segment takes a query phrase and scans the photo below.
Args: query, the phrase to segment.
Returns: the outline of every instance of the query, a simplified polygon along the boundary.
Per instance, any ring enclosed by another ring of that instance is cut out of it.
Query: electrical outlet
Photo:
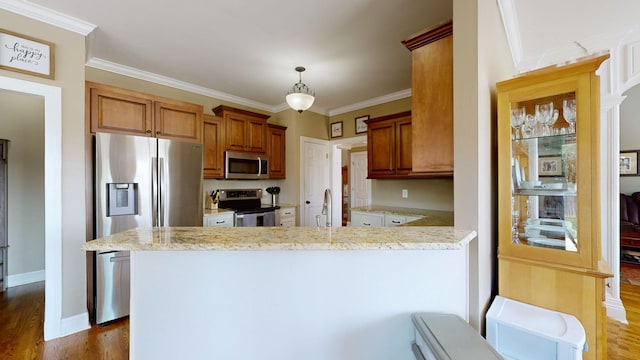
[[[402,189],[402,198],[408,198],[408,190],[406,189]]]

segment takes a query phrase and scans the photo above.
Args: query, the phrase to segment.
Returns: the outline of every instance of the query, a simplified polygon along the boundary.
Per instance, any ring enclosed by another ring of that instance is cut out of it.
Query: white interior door
[[[320,223],[323,227],[326,222],[326,216],[321,214],[324,199],[324,191],[329,187],[330,181],[330,173],[329,146],[327,141],[309,138],[301,138],[301,188],[300,209],[302,209],[301,220],[301,226],[316,226],[316,216],[321,215]]]
[[[351,189],[350,204],[351,208],[358,207],[367,206],[370,204],[371,192],[371,180],[367,179],[368,170],[367,155],[367,151],[361,152],[352,152],[350,161],[351,165],[350,174],[350,183]]]

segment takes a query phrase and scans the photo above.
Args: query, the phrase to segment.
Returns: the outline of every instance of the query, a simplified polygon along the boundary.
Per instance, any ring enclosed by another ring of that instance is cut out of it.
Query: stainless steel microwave
[[[262,154],[228,151],[225,154],[225,179],[269,179],[269,161],[267,155]]]

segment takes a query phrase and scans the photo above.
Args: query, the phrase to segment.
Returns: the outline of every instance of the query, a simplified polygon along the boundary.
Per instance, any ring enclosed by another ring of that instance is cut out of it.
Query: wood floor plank
[[[59,360],[66,359],[73,360],[80,359],[121,360],[128,359],[129,347],[129,318],[121,319],[103,327],[95,326],[88,330],[46,342],[43,342],[44,282],[10,288],[4,293],[0,292],[0,359],[7,360]],[[607,323],[607,360],[640,360],[640,287],[621,283],[621,297],[627,312],[628,325],[609,319]]]

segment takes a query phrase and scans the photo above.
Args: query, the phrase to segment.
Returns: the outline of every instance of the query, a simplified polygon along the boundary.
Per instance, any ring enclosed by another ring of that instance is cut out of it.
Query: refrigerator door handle
[[[152,226],[154,227],[159,226],[158,207],[158,185],[159,187],[158,180],[158,158],[154,157],[151,161],[152,168],[151,170],[152,174],[151,178],[152,202]]]
[[[158,181],[159,185],[158,216],[159,219],[158,224],[160,226],[165,226],[165,217],[166,195],[165,172],[165,159],[159,156],[158,161]]]

